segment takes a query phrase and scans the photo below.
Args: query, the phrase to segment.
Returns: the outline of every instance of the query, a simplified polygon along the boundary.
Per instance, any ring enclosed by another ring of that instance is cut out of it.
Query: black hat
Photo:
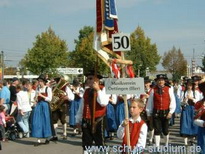
[[[13,82],[20,80],[16,77],[13,77],[12,79],[12,83]]]
[[[164,79],[167,80],[168,80],[167,74],[164,74]]]
[[[155,80],[162,79],[167,79],[167,76],[164,74],[160,74],[156,75],[156,76]]]
[[[61,78],[61,77],[57,77],[53,79],[57,84],[60,80]]]
[[[43,80],[46,84],[47,80],[44,74],[42,74],[36,79],[38,80],[40,79]]]
[[[86,78],[88,76],[92,76],[90,75],[94,76],[95,75],[95,71],[94,70],[90,70],[89,72],[85,74]],[[102,79],[104,77],[97,72],[96,74],[98,75],[96,75],[98,79]]]
[[[149,76],[145,76],[147,77],[144,77],[144,83],[150,83],[151,81],[151,79],[149,79]]]
[[[193,84],[193,80],[188,78],[186,81],[186,85],[191,84]]]
[[[78,79],[76,77],[73,81],[73,86],[78,86],[80,83]]]
[[[196,75],[191,77],[193,81],[200,81],[201,79],[201,77]]]

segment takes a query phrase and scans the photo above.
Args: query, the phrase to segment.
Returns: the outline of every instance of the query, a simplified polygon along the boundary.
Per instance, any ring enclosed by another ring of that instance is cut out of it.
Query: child
[[[142,100],[140,99],[135,99],[131,101],[130,109],[130,113],[131,117],[129,119],[125,119],[119,127],[117,131],[117,134],[118,138],[123,139],[123,143],[122,144],[123,146],[127,146],[127,139],[125,133],[125,126],[129,124],[130,134],[130,145],[132,150],[134,151],[138,151],[144,149],[146,144],[147,130],[147,126],[145,122],[141,119],[140,114],[143,110],[145,106]],[[125,150],[127,149],[123,149]],[[123,151],[125,152],[127,151]]]
[[[6,141],[5,138],[5,129],[6,125],[5,116],[5,106],[1,105],[0,106],[0,134],[1,132],[2,141]]]

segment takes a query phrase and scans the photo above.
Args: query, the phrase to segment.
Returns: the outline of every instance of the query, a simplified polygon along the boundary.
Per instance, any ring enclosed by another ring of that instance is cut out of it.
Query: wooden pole
[[[96,131],[96,127],[95,116],[96,104],[97,96],[97,92],[94,88],[94,92],[93,96],[94,94],[93,99],[93,100],[92,104],[93,102],[92,107],[92,118],[91,116],[92,120],[92,133],[93,135]],[[96,63],[94,73],[94,82],[98,81],[97,80],[97,71],[98,67],[97,69],[98,65],[98,57],[96,54]]]
[[[124,103],[125,118],[125,119],[129,119],[129,113],[127,99],[127,95],[123,95]],[[129,149],[131,149],[130,144],[130,137],[129,122],[127,126],[126,124],[125,131],[127,139],[127,145],[129,148],[127,152],[129,154],[130,153]],[[125,70],[126,72],[124,65],[121,67],[123,68],[122,71],[122,78],[125,78]],[[124,52],[121,52],[121,55],[123,61],[124,59]]]

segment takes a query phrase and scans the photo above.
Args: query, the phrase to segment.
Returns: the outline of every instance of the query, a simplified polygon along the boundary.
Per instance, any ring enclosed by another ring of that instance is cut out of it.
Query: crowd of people
[[[44,75],[40,75],[37,79],[31,82],[25,79],[20,81],[17,77],[13,78],[11,82],[4,80],[0,82],[0,129],[2,141],[7,141],[6,134],[6,117],[10,116],[14,117],[22,132],[24,137],[35,137],[37,140],[33,146],[38,146],[42,144],[49,144],[51,140],[57,142],[59,138],[57,132],[59,119],[61,123],[63,132],[62,139],[67,139],[67,125],[73,128],[72,136],[82,134],[82,145],[84,154],[89,153],[85,147],[94,145],[99,146],[105,146],[105,139],[113,140],[115,135],[122,140],[122,146],[129,146],[133,150],[143,149],[148,145],[155,145],[157,149],[162,145],[160,139],[163,134],[165,141],[164,146],[169,146],[169,127],[174,124],[174,118],[180,118],[180,128],[179,133],[184,139],[184,146],[192,145],[196,142],[201,148],[203,153],[205,153],[205,108],[204,103],[205,95],[205,83],[200,76],[185,77],[179,82],[168,80],[166,74],[158,74],[153,81],[148,77],[144,77],[145,92],[139,95],[127,95],[127,100],[129,108],[129,118],[125,120],[124,99],[121,95],[107,94],[106,93],[101,74],[96,74],[93,70],[86,74],[86,79],[85,83],[81,83],[77,78],[69,83],[65,77],[58,77],[51,79]],[[126,133],[126,127],[130,128],[130,140],[129,142]]]

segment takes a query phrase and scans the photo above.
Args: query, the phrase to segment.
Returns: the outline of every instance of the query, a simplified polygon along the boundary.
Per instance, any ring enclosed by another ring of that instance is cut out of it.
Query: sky
[[[0,0],[0,51],[4,52],[6,66],[17,66],[19,62],[24,56],[28,49],[32,48],[37,36],[46,31],[51,27],[59,37],[67,42],[69,51],[71,51],[75,49],[74,39],[77,39],[79,34],[79,30],[86,26],[91,26],[95,27],[96,17],[95,12],[96,0],[14,0]],[[201,58],[205,52],[205,0],[116,0],[117,10],[119,21],[118,20],[119,31],[126,33],[132,33],[139,25],[144,31],[146,36],[150,38],[152,43],[156,43],[158,49],[158,53],[162,56],[174,46],[178,49],[180,48],[188,62],[191,63],[191,58],[195,57],[198,65],[201,65]],[[158,69],[163,69],[159,64]]]

